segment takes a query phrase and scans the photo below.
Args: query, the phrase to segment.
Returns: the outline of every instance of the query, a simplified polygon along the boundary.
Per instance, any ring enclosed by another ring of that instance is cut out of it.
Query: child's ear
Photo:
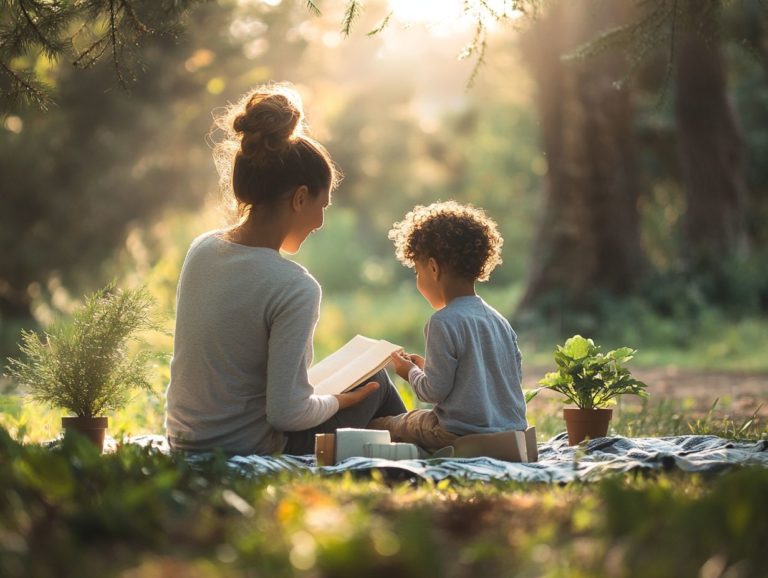
[[[440,268],[439,264],[435,259],[430,257],[428,260],[427,265],[428,269],[434,278],[437,279],[440,277]]]
[[[309,193],[308,187],[305,185],[301,185],[293,192],[291,200],[292,208],[297,212],[301,210],[307,202]]]

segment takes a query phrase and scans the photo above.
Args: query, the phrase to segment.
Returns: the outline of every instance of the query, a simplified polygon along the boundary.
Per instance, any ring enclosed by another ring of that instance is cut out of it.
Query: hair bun
[[[245,110],[236,116],[233,123],[233,127],[236,133],[241,136],[240,154],[254,161],[261,162],[267,161],[270,157],[279,156],[287,152],[297,135],[301,130],[301,122],[303,114],[299,103],[283,92],[271,93],[257,92],[250,97],[245,106]]]

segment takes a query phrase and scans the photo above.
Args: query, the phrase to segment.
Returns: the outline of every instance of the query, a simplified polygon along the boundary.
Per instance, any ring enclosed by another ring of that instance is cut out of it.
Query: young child
[[[421,401],[434,404],[431,410],[420,409],[371,421],[368,428],[390,430],[393,441],[414,443],[430,451],[445,447],[462,435],[526,429],[526,405],[521,386],[521,357],[515,333],[506,319],[475,293],[475,282],[487,280],[493,269],[501,263],[500,252],[503,241],[494,222],[480,209],[450,201],[414,207],[403,220],[394,224],[388,236],[395,244],[397,258],[405,265],[416,269],[416,287],[436,311],[425,326],[426,348],[425,357],[400,351],[391,357],[397,374],[408,381]]]

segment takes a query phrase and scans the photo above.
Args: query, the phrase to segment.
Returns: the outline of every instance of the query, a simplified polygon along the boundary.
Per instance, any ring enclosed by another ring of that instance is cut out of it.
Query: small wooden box
[[[335,464],[336,444],[335,434],[331,433],[319,433],[315,435],[315,454],[318,467],[319,466],[329,466]]]
[[[459,437],[453,442],[454,450],[454,456],[463,458],[484,456],[511,462],[526,463],[533,463],[538,461],[538,450],[535,426],[529,426],[525,431],[508,431],[485,434],[472,434]]]

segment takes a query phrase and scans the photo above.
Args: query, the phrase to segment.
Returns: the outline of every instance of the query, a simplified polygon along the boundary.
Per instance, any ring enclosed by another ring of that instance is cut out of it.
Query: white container
[[[376,430],[352,428],[340,428],[336,430],[336,464],[350,457],[361,457],[365,456],[364,448],[366,444],[388,444],[392,441],[388,430]]]
[[[419,458],[419,451],[416,445],[409,443],[391,443],[387,444],[371,443],[367,443],[364,447],[364,456],[371,458],[380,458],[390,460],[407,460]]]

